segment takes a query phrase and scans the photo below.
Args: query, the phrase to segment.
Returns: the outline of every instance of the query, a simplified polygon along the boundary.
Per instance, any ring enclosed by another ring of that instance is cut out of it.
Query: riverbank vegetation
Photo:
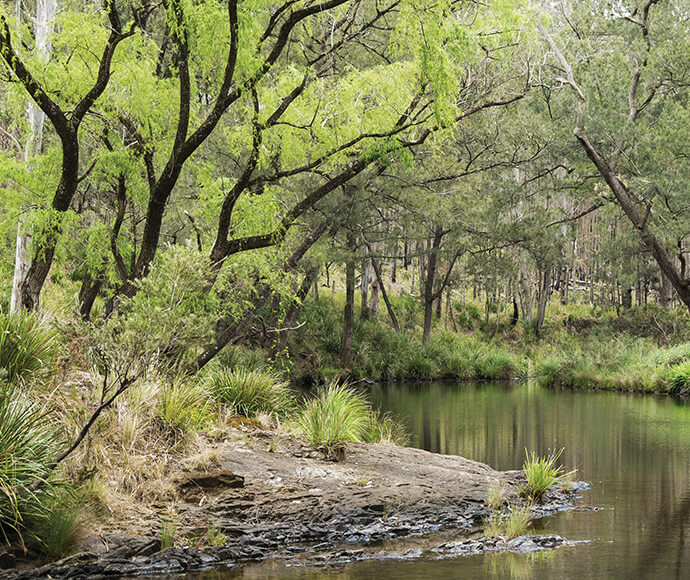
[[[124,504],[174,501],[170,470],[214,463],[214,443],[230,425],[254,425],[299,432],[329,455],[339,454],[345,441],[400,440],[392,418],[376,414],[356,389],[370,381],[538,378],[544,385],[684,394],[690,392],[690,283],[688,277],[690,207],[687,203],[688,53],[687,19],[662,2],[625,2],[611,15],[594,2],[535,4],[498,1],[485,4],[358,0],[144,4],[108,1],[98,10],[47,0],[40,14],[32,5],[0,10],[0,408],[6,417],[0,442],[0,539],[31,539],[46,552],[64,551],[40,531],[60,529],[41,515],[43,505],[73,505],[55,495],[76,493],[113,517]]]

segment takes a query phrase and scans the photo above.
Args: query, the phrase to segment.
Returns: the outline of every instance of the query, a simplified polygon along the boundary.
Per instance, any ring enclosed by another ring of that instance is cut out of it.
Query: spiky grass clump
[[[342,449],[346,442],[363,440],[368,428],[370,420],[370,409],[363,399],[348,386],[343,384],[331,383],[326,387],[320,390],[315,398],[308,401],[298,417],[298,425],[313,447],[323,449],[329,456]]]
[[[524,535],[527,533],[530,523],[530,516],[531,510],[530,505],[511,505],[509,509],[505,523],[505,533],[509,539]]]
[[[669,392],[676,394],[687,393],[690,389],[690,360],[669,368],[667,380],[670,384]]]
[[[288,387],[287,383],[281,381],[274,374],[259,370],[234,369],[236,370],[224,370],[214,375],[211,380],[211,391],[221,403],[230,407],[239,415],[249,418],[253,418],[260,414],[283,416],[289,415],[294,410],[294,395]]]
[[[539,502],[542,500],[544,494],[553,486],[562,482],[572,475],[575,472],[566,472],[564,468],[556,463],[564,450],[563,448],[542,457],[537,456],[534,452],[530,453],[526,450],[526,459],[523,465],[523,471],[527,481],[527,485],[521,489],[522,494],[534,501]]]
[[[347,442],[385,443],[403,445],[407,440],[407,435],[401,425],[389,414],[373,410],[364,398],[354,391],[350,386],[334,381],[318,392],[316,397],[308,401],[298,415],[297,425],[305,435],[312,446],[324,450],[327,456],[337,457]]]
[[[27,400],[24,395],[11,386],[0,384],[0,539],[8,540],[10,536],[23,537],[26,532],[34,536],[31,527],[44,520],[50,512],[49,505],[55,493],[56,488],[53,478],[53,466],[60,449],[61,442],[56,430],[50,426],[45,412],[37,405]]]
[[[212,415],[208,400],[209,394],[204,386],[199,384],[176,381],[162,389],[157,409],[159,418],[163,423],[173,431],[183,435],[193,432],[211,421]]]
[[[11,383],[43,369],[49,369],[54,362],[56,353],[56,344],[55,333],[43,325],[34,313],[22,312],[15,314],[8,314],[0,313],[0,369],[4,369],[7,373],[6,378]]]

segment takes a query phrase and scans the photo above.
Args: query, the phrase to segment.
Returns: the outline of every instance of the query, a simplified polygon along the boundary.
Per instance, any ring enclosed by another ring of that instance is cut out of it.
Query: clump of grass
[[[387,413],[383,414],[371,408],[364,398],[355,392],[350,386],[334,381],[319,391],[314,399],[308,400],[298,416],[298,426],[313,447],[324,450],[327,456],[336,457],[341,453],[345,443],[357,441],[372,443],[386,443],[402,445],[406,442],[407,436],[403,428]]]
[[[488,537],[505,536],[509,539],[524,535],[528,532],[530,525],[530,518],[531,508],[529,504],[523,505],[511,504],[506,512],[500,512],[494,511],[484,524],[484,535]]]
[[[564,449],[563,448],[558,451],[554,451],[547,455],[540,457],[534,452],[530,453],[526,450],[526,459],[523,465],[523,471],[527,481],[527,485],[521,489],[521,493],[532,500],[538,502],[542,500],[544,494],[553,486],[562,482],[573,475],[574,472],[566,472],[563,467],[556,464]]]
[[[667,379],[670,385],[669,393],[670,392],[674,394],[686,393],[690,388],[690,361],[686,361],[670,368],[668,372]]]
[[[50,426],[46,413],[36,404],[27,400],[25,396],[14,387],[0,383],[0,539],[7,541],[10,536],[15,536],[22,540],[25,533],[35,539],[34,529],[49,516],[51,501],[57,489],[53,475],[53,466],[60,449],[61,441],[56,430]]]
[[[43,369],[49,369],[55,361],[56,349],[56,342],[55,333],[43,325],[35,313],[21,312],[14,314],[5,314],[0,312],[0,368],[6,371],[7,382],[14,383],[18,380]]]
[[[211,380],[211,391],[220,402],[232,408],[236,414],[249,418],[253,418],[260,414],[283,416],[289,415],[294,410],[294,396],[288,387],[287,383],[280,381],[274,374],[260,370],[235,369],[237,370],[224,370],[214,375]]]
[[[530,524],[530,505],[511,505],[509,509],[507,517],[505,521],[505,533],[509,539],[510,539],[527,534]]]
[[[385,443],[399,445],[405,445],[408,440],[408,435],[403,426],[388,413],[382,413],[373,409],[370,414],[368,426],[363,441],[370,443]]]
[[[211,522],[208,527],[204,536],[204,541],[206,546],[224,546],[227,542],[227,536],[218,526],[216,522]]]
[[[163,518],[160,523],[159,537],[160,541],[161,550],[174,546],[175,537],[177,533],[177,525],[173,517]]]
[[[175,432],[183,435],[194,431],[210,421],[211,415],[208,399],[208,392],[202,384],[175,382],[161,391],[157,409],[158,416],[165,426]]]
[[[327,455],[332,456],[342,449],[345,443],[351,441],[361,441],[365,436],[370,420],[370,409],[363,399],[347,385],[333,382],[318,392],[316,397],[306,402],[305,406],[299,415],[298,420],[299,427],[313,447],[323,449]]]
[[[83,513],[82,506],[69,488],[64,488],[48,505],[45,515],[36,525],[35,536],[39,543],[41,552],[52,558],[59,558],[69,555],[79,535],[83,521]]]
[[[497,479],[490,480],[487,490],[487,505],[492,512],[500,509],[505,500],[505,488],[501,480]]]

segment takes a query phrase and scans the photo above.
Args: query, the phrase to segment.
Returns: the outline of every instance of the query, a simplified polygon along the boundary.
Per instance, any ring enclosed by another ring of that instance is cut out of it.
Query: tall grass
[[[236,414],[249,418],[253,418],[260,414],[265,414],[279,416],[288,416],[294,409],[294,396],[287,383],[283,382],[274,374],[261,370],[234,369],[236,370],[223,370],[213,375],[210,380],[210,388],[215,397],[223,404],[232,408]]]
[[[36,404],[30,401],[14,387],[0,384],[0,537],[6,541],[12,536],[22,539],[25,534],[34,535],[32,529],[50,513],[49,505],[55,494],[56,487],[53,478],[53,464],[60,450],[61,441],[56,430],[50,426],[45,412]]]
[[[55,333],[43,325],[36,314],[28,312],[21,312],[14,314],[7,314],[0,312],[0,369],[4,369],[7,373],[6,377],[9,382],[13,383],[42,369],[49,369],[54,362],[56,353],[56,342]]]
[[[357,393],[349,386],[334,381],[319,390],[314,398],[307,401],[297,417],[297,426],[313,447],[322,449],[327,456],[336,457],[343,448],[346,442],[356,442],[404,444],[407,438],[405,431],[389,414],[383,414],[372,409],[364,398]]]
[[[320,390],[315,398],[307,401],[298,418],[298,425],[313,447],[322,448],[329,456],[342,448],[346,442],[362,440],[366,433],[370,417],[370,410],[367,404],[348,385],[333,383]]]

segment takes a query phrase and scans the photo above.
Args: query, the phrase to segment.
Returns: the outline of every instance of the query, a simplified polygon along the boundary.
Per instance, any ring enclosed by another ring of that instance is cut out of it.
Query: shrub
[[[370,409],[363,399],[352,390],[349,386],[332,382],[318,392],[316,397],[308,401],[298,417],[298,425],[313,447],[323,449],[327,455],[332,456],[343,448],[345,442],[354,441],[360,441],[365,437],[370,420]]]
[[[8,382],[14,383],[21,378],[45,368],[50,368],[54,362],[56,353],[56,340],[55,333],[45,327],[34,313],[22,312],[14,314],[9,314],[0,313],[0,369],[6,370]]]
[[[22,538],[25,532],[35,538],[32,528],[48,516],[50,503],[55,494],[56,487],[52,478],[54,462],[60,450],[60,440],[55,429],[49,426],[45,412],[37,405],[29,401],[13,387],[0,384],[0,537],[6,540],[11,534]]]
[[[211,391],[220,402],[232,408],[236,414],[249,418],[253,418],[262,413],[280,416],[285,416],[291,413],[294,408],[294,396],[288,387],[287,383],[281,381],[274,374],[260,370],[235,369],[237,370],[224,370],[212,376],[211,381]]]
[[[541,501],[545,492],[553,486],[566,480],[574,472],[565,472],[564,468],[556,464],[563,451],[563,447],[561,450],[553,452],[543,457],[538,457],[535,452],[530,453],[525,450],[526,454],[526,459],[523,465],[523,469],[527,482],[527,486],[521,489],[522,494],[537,502]]]

